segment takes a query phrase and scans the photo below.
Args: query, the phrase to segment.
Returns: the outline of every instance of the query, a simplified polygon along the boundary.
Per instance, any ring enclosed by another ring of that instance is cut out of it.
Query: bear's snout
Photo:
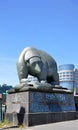
[[[36,63],[35,66],[35,68],[34,68],[37,73],[41,73],[41,69],[40,65]]]

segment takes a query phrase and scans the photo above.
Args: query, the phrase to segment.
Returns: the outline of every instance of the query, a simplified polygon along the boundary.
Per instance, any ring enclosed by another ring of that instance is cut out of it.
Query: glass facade
[[[75,69],[75,77],[74,88],[75,94],[78,94],[78,69]]]
[[[0,93],[0,122],[2,119],[2,95]]]
[[[74,65],[72,64],[63,64],[65,65],[60,65],[59,67],[59,71],[66,70],[73,70],[74,69]]]
[[[1,86],[0,84],[0,94],[6,94],[7,90],[11,89],[12,87],[12,86],[4,84]]]
[[[2,105],[5,105],[6,103],[6,95],[8,90],[12,89],[12,86],[5,84],[1,85],[0,86],[0,94],[2,94]]]
[[[59,76],[59,80],[60,86],[67,88],[70,90],[73,90],[74,89],[74,85],[75,77],[74,78],[75,74],[74,68],[75,70],[75,68],[73,64],[67,64],[63,65],[60,65],[58,69]]]

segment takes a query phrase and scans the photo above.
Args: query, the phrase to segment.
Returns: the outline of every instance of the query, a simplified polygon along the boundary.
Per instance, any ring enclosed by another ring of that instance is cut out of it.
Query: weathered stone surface
[[[20,124],[24,124],[28,126],[42,124],[55,122],[67,120],[77,119],[78,117],[76,114],[75,108],[74,97],[72,93],[70,92],[65,91],[56,89],[49,92],[50,91],[39,91],[36,89],[30,89],[25,91],[19,92],[12,92],[7,95],[7,102],[6,100],[7,105],[7,109],[5,118],[10,121],[14,123],[16,125]],[[70,112],[70,110],[72,114],[73,113],[71,116]]]
[[[39,92],[37,91],[44,92],[53,92],[54,91],[64,93],[62,92],[67,93],[73,93],[71,91],[66,88],[62,88],[62,87],[58,85],[54,85],[47,83],[40,83],[38,82],[37,84],[33,83],[35,84],[30,83],[26,84],[28,83],[22,83],[18,84],[13,88],[9,90],[8,89],[8,93],[15,93],[27,91],[36,91]]]
[[[66,94],[62,93],[48,93],[34,92],[30,92],[30,104],[29,111],[32,112],[53,112],[68,111],[75,111],[75,109],[74,98],[72,94],[68,94],[64,93]]]
[[[43,124],[54,123],[63,121],[74,120],[78,119],[78,112],[56,112],[58,113],[54,112],[49,113],[51,112],[47,113],[46,111],[45,113],[43,112],[41,113],[33,113],[35,114],[31,113],[25,114],[27,113],[23,114],[25,113],[6,113],[5,118],[5,119],[9,121],[15,125],[15,126],[25,124],[23,125],[30,126],[39,125]]]
[[[20,93],[15,93],[9,94],[8,93],[6,102],[7,106],[7,113],[14,113],[12,112],[21,113],[19,112],[23,110],[25,114],[27,111],[28,113],[28,107],[29,97],[29,93],[27,92],[22,92]]]
[[[27,91],[16,93],[12,93],[7,95],[7,113],[10,113],[15,112],[20,113],[21,107],[25,109],[25,113],[28,112],[33,112],[31,113],[40,112],[53,112],[68,111],[75,111],[75,107],[74,98],[73,94],[68,92],[61,92],[52,90],[54,91],[52,92],[43,92],[42,90],[42,92],[31,90],[33,91]]]

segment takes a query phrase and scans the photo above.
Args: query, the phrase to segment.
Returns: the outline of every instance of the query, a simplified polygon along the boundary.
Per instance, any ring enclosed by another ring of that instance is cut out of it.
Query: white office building
[[[74,93],[74,94],[78,94],[78,68],[77,70],[73,64],[63,64],[65,65],[60,65],[58,68],[59,78],[59,82],[60,86],[61,86],[68,89],[75,92]]]

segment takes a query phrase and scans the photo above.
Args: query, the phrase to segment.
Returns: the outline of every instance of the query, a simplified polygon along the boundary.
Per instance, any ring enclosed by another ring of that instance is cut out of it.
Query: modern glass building
[[[12,88],[12,86],[11,85],[3,84],[4,85],[0,85],[0,94],[6,94],[7,90],[13,89]]]
[[[0,94],[0,122],[2,119],[2,94]]]
[[[8,90],[12,89],[12,86],[11,85],[3,84],[4,85],[0,85],[0,94],[2,94],[2,104],[5,105],[6,101],[6,95]]]
[[[78,69],[75,69],[75,77],[74,86],[74,90],[75,94],[78,94]]]
[[[2,100],[0,97],[0,121],[4,119],[4,114],[6,110],[6,95],[8,90],[12,89],[12,86],[11,85],[3,84],[4,85],[0,85],[0,95],[2,95]]]
[[[59,76],[59,80],[60,86],[67,88],[68,88],[68,89],[73,91],[74,87],[74,83],[75,79],[74,80],[75,70],[74,72],[75,66],[72,64],[63,64],[65,65],[60,65],[58,69]]]
[[[68,89],[72,91],[74,91],[75,94],[78,94],[78,69],[75,69],[75,66],[72,64],[62,64],[64,65],[60,65],[58,68],[59,78],[59,82],[60,86],[61,86]]]

